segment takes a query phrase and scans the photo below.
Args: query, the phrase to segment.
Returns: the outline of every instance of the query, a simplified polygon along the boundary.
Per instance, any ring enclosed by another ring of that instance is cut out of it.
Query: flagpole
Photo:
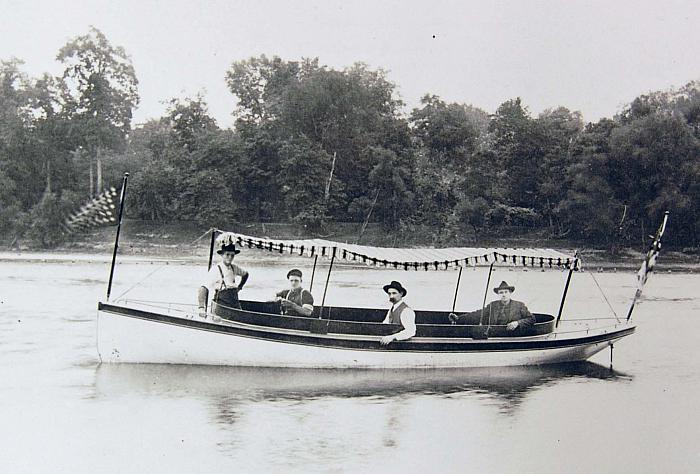
[[[109,300],[112,286],[114,270],[115,266],[116,259],[121,226],[126,193],[127,184],[129,173],[125,172],[124,174],[120,198],[120,204],[118,220],[117,229],[114,246],[109,278],[106,298],[108,302]]]
[[[628,311],[626,321],[629,322],[637,301],[641,296],[643,287],[646,282],[647,274],[653,270],[654,261],[660,250],[661,246],[661,238],[665,230],[669,214],[669,211],[665,211],[662,223],[658,229],[651,247],[646,256],[638,275],[639,280],[639,286],[636,291],[632,302]]]
[[[640,289],[636,290],[635,295],[632,302],[627,315],[626,320],[628,323],[630,319],[635,306],[638,299],[641,295],[641,291],[639,290]]]

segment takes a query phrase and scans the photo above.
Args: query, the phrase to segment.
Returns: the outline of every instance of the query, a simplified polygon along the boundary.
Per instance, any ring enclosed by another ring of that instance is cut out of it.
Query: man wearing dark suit
[[[515,289],[503,280],[500,285],[492,290],[499,295],[500,299],[489,303],[483,310],[478,310],[458,315],[454,313],[449,314],[450,321],[457,324],[471,324],[475,325],[480,323],[490,325],[505,325],[508,331],[512,331],[518,328],[525,329],[531,327],[535,322],[535,318],[529,311],[525,304],[519,301],[512,300],[511,296]]]

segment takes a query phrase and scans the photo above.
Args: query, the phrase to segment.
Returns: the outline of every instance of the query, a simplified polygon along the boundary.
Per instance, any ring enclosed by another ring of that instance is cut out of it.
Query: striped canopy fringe
[[[492,249],[470,248],[414,249],[406,249],[375,247],[346,244],[318,239],[300,240],[276,240],[254,237],[225,231],[217,239],[218,245],[236,245],[240,247],[264,250],[281,254],[286,253],[309,257],[319,256],[327,258],[335,258],[368,265],[407,270],[447,270],[459,267],[499,265],[519,266],[541,268],[580,269],[580,259],[552,249]],[[411,260],[397,257],[415,257]]]

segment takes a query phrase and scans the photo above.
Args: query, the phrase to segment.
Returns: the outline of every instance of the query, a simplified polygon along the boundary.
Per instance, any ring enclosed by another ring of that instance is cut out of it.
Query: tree
[[[342,71],[319,67],[313,62],[306,62],[301,71],[299,81],[291,84],[285,98],[280,116],[280,125],[290,136],[304,136],[319,144],[326,153],[337,158],[334,177],[341,183],[347,197],[344,208],[330,210],[342,218],[351,200],[367,195],[365,184],[371,171],[377,163],[367,151],[370,147],[383,147],[400,155],[410,144],[410,134],[406,122],[398,118],[398,108],[401,102],[394,97],[395,85],[387,80],[384,71],[374,71],[359,63]]]
[[[74,38],[58,51],[57,60],[64,65],[63,79],[62,113],[70,122],[67,138],[78,146],[85,148],[95,160],[97,176],[97,188],[101,188],[102,150],[121,148],[131,128],[132,112],[139,102],[138,83],[131,60],[123,48],[112,46],[104,34],[92,26],[87,34]],[[94,192],[92,178],[90,182],[91,192]],[[88,173],[92,176],[92,162]]]
[[[417,147],[414,175],[416,190],[416,216],[419,221],[442,229],[449,224],[449,232],[453,233],[453,226],[467,224],[460,218],[456,218],[455,207],[462,200],[466,207],[476,198],[484,195],[474,186],[472,190],[466,183],[471,180],[476,185],[483,174],[475,157],[488,126],[489,118],[487,113],[472,106],[453,103],[447,104],[435,95],[425,95],[421,101],[422,107],[413,110],[410,120]],[[457,212],[460,216],[465,213]]]
[[[32,148],[29,144],[31,137],[32,118],[30,105],[31,91],[30,81],[20,70],[21,61],[15,59],[0,62],[0,175],[5,186],[4,192],[5,198],[1,201],[3,206],[11,207],[16,204],[23,209],[27,209],[39,199],[45,186],[43,168],[43,162],[37,160]],[[15,191],[9,193],[10,188]]]
[[[558,227],[557,233],[562,233],[561,223],[557,221],[557,215],[554,211],[555,207],[566,195],[567,169],[573,162],[571,151],[572,145],[583,130],[583,121],[580,112],[572,112],[564,107],[543,111],[535,121],[540,137],[542,155],[539,169],[540,173],[538,193],[538,210],[548,222],[550,229]]]
[[[571,148],[572,161],[566,169],[564,180],[565,195],[557,204],[553,211],[562,226],[560,234],[581,238],[607,245],[609,249],[614,252],[621,236],[620,226],[625,224],[622,220],[625,210],[624,204],[615,198],[615,190],[610,180],[610,138],[617,126],[613,120],[603,119],[596,123],[587,125],[584,130],[573,142]]]
[[[185,149],[190,152],[194,150],[201,135],[211,131],[219,130],[215,120],[209,116],[207,106],[202,97],[199,95],[192,99],[188,98],[184,99],[172,99],[167,114],[174,139],[174,145]]]
[[[341,71],[318,65],[318,59],[304,59],[299,62],[287,62],[275,57],[271,59],[262,56],[233,64],[227,75],[228,88],[238,97],[237,128],[249,149],[250,183],[256,183],[256,189],[264,189],[274,194],[264,196],[271,201],[276,190],[273,185],[282,159],[278,150],[286,143],[300,143],[307,140],[328,156],[336,158],[326,210],[340,220],[348,218],[354,200],[367,196],[366,183],[370,173],[377,164],[367,150],[373,147],[382,147],[401,155],[410,145],[410,131],[406,122],[400,118],[398,109],[401,103],[394,95],[395,85],[387,80],[385,72],[370,70],[366,65],[359,63]],[[263,203],[258,207],[264,215],[274,215],[276,211]],[[327,182],[331,173],[322,181]]]
[[[27,234],[33,241],[37,243],[43,248],[50,248],[55,246],[64,240],[65,236],[61,226],[68,211],[74,206],[74,202],[66,197],[61,198],[55,193],[46,191],[40,202],[35,205],[31,210],[28,217],[28,229]]]
[[[130,214],[142,219],[154,221],[164,221],[177,220],[179,216],[176,210],[176,202],[179,194],[178,187],[180,183],[180,177],[178,172],[172,165],[159,161],[151,160],[140,170],[133,174],[128,195],[127,208]]]
[[[674,214],[674,224],[679,226],[679,233],[685,240],[695,235],[698,222],[697,204],[691,201],[691,190],[700,177],[697,173],[700,166],[700,142],[683,118],[657,111],[629,120],[612,132],[610,142],[610,181],[617,199],[628,205],[630,214],[639,230],[640,242],[645,245],[647,237],[666,209]]]
[[[60,191],[64,183],[57,183],[52,177],[62,178],[68,174],[66,156],[54,147],[58,138],[45,127],[46,117],[52,111],[43,101],[50,104],[52,91],[48,87],[48,82],[43,78],[37,81],[29,79],[19,68],[21,61],[13,60],[0,62],[0,179],[2,186],[0,206],[6,208],[1,212],[8,224],[2,227],[0,233],[7,234],[19,231],[19,220],[10,218],[12,215],[28,211],[40,201],[46,192]]]
[[[273,119],[277,116],[287,88],[292,84],[298,81],[301,68],[298,62],[286,62],[275,55],[271,60],[262,54],[259,58],[252,58],[242,61],[234,62],[226,75],[226,81],[229,88],[239,101],[235,114],[240,121],[257,123]]]
[[[369,188],[380,192],[377,204],[376,214],[387,228],[397,229],[401,218],[410,214],[413,208],[413,194],[410,190],[410,166],[392,151],[379,147],[373,147],[366,150],[376,164],[370,173],[368,179]]]
[[[145,164],[139,172],[134,174],[132,199],[135,212],[139,217],[154,220],[190,220],[210,226],[229,226],[232,219],[240,216],[243,205],[238,198],[243,194],[244,181],[239,170],[243,147],[234,132],[219,129],[208,113],[206,104],[201,97],[171,100],[167,115],[160,120],[148,123],[134,131],[128,151],[141,156]]]
[[[500,167],[506,171],[500,186],[508,190],[508,205],[536,209],[540,207],[538,191],[541,179],[541,160],[544,152],[541,147],[540,134],[536,123],[532,120],[526,107],[522,105],[520,98],[504,102],[499,106],[489,125],[489,131],[494,135],[493,150],[498,160],[494,165]]]
[[[284,143],[280,150],[280,177],[279,184],[284,204],[288,217],[309,227],[315,231],[320,230],[327,219],[326,206],[324,195],[324,181],[328,178],[332,159],[321,147],[307,139],[299,138]]]
[[[0,168],[0,203],[3,203],[0,207],[0,236],[10,234],[15,228],[15,219],[20,213],[22,209],[19,202],[15,197],[17,189],[16,183]]]
[[[473,230],[476,237],[478,237],[480,230],[486,225],[488,213],[492,208],[486,200],[482,197],[478,197],[475,199],[464,199],[459,202],[455,208],[454,213],[454,219],[463,226],[470,226]]]
[[[479,136],[486,131],[488,124],[488,114],[480,109],[467,105],[453,103],[447,104],[436,96],[426,95],[421,100],[422,107],[413,110],[410,120],[413,127],[414,135],[419,139],[422,146],[428,150],[433,157],[448,165],[464,166],[470,154],[475,151]]]

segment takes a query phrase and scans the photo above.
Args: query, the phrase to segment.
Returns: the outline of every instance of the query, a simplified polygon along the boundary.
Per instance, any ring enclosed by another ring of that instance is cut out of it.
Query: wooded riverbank
[[[459,236],[455,239],[437,242],[433,238],[429,228],[422,228],[410,233],[388,232],[379,224],[370,224],[362,235],[360,243],[367,245],[408,247],[491,246],[508,248],[529,247],[553,248],[572,252],[578,250],[586,268],[607,271],[629,271],[638,269],[646,250],[641,244],[634,248],[620,249],[617,255],[611,255],[607,249],[600,248],[571,240],[546,238],[541,231],[510,228],[502,231],[500,235],[491,234],[479,236]],[[156,259],[171,258],[179,260],[188,260],[204,258],[208,255],[209,231],[191,222],[183,222],[164,224],[133,220],[126,220],[122,228],[120,240],[120,255]],[[0,245],[0,249],[6,252],[5,257],[34,259],[47,255],[60,259],[63,254],[69,259],[74,255],[107,255],[111,253],[115,234],[115,227],[105,227],[80,235],[56,248],[48,251],[20,241],[11,246],[6,242]],[[357,223],[331,223],[323,235],[309,233],[300,225],[281,223],[251,223],[235,223],[225,229],[250,235],[283,239],[308,238],[322,238],[339,242],[358,243],[362,225]],[[657,265],[657,271],[675,271],[700,272],[700,253],[695,249],[663,249]]]
[[[57,57],[64,74],[30,80],[18,59],[0,63],[0,99],[5,115],[0,118],[0,239],[31,239],[46,248],[61,248],[67,220],[107,187],[119,188],[124,172],[130,172],[126,217],[157,222],[198,221],[204,229],[230,222],[290,222],[314,232],[353,242],[359,235],[359,223],[347,233],[334,231],[348,222],[376,224],[385,230],[376,242],[366,235],[367,242],[379,245],[470,245],[473,233],[480,243],[522,238],[505,231],[512,225],[525,229],[525,239],[575,239],[620,253],[618,248],[640,246],[657,227],[665,211],[672,213],[665,243],[681,249],[700,248],[700,82],[692,81],[681,87],[639,95],[614,116],[587,123],[582,114],[563,105],[532,114],[525,98],[514,96],[488,112],[467,103],[452,103],[428,92],[410,112],[400,98],[400,90],[384,70],[359,63],[335,70],[315,58],[288,60],[278,57],[235,58],[226,73],[226,85],[237,101],[230,104],[236,122],[232,128],[221,128],[209,113],[203,97],[174,97],[164,115],[141,124],[132,124],[132,113],[140,101],[137,74],[125,49],[112,45],[102,32],[93,28],[62,46]],[[93,218],[88,211],[83,223]]]

